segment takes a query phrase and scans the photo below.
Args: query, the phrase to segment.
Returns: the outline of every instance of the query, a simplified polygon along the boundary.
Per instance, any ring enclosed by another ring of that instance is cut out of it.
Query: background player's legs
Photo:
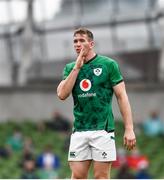
[[[87,179],[89,167],[90,167],[92,161],[90,160],[86,160],[84,161],[77,161],[79,162],[75,161],[70,161],[69,164],[72,171],[72,179]]]
[[[94,172],[94,178],[97,179],[108,179],[110,178],[111,164],[113,163],[109,162],[101,162],[95,161],[93,162]]]

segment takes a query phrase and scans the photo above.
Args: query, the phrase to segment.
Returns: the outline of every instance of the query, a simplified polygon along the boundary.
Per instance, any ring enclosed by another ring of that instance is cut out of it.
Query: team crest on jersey
[[[102,72],[102,68],[97,68],[93,70],[95,75],[98,76],[100,76]]]
[[[91,86],[91,81],[88,79],[84,79],[80,82],[80,86],[81,90],[85,91],[85,92],[90,90]]]

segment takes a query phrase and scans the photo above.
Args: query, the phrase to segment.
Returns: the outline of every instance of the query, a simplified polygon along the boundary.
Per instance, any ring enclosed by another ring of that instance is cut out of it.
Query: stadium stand
[[[60,157],[61,163],[61,167],[59,170],[59,178],[70,178],[70,171],[67,162],[67,153],[65,153],[64,145],[67,135],[63,136],[60,132],[56,132],[48,129],[46,129],[42,132],[37,128],[37,124],[32,122],[28,121],[21,123],[14,123],[10,121],[6,123],[0,124],[0,146],[4,146],[4,143],[6,139],[13,131],[18,126],[21,130],[23,136],[32,138],[35,148],[34,152],[35,156],[39,155],[43,150],[47,143],[52,145],[54,152]],[[138,143],[136,144],[142,153],[147,155],[150,164],[148,170],[152,177],[157,179],[164,177],[164,168],[163,147],[163,138],[159,137],[152,138],[145,135],[142,130],[137,136]],[[7,158],[0,158],[0,177],[3,179],[8,178],[12,179],[17,178],[18,180],[21,176],[23,170],[20,164],[21,158],[23,154],[23,151],[18,151],[13,153]],[[122,147],[122,137],[123,129],[121,121],[117,121],[116,125],[117,129],[116,133],[117,135],[116,137],[117,147]],[[112,174],[112,179],[117,175],[118,169],[113,169]],[[94,177],[93,176],[91,171],[90,178]],[[39,169],[37,169],[37,172],[39,176]],[[131,172],[135,175],[135,171]],[[9,173],[9,171],[12,172],[13,173]],[[146,143],[146,148],[145,146]]]

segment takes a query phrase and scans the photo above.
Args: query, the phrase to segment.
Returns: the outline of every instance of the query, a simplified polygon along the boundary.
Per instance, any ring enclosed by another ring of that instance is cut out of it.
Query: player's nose
[[[81,42],[79,41],[78,40],[76,44],[79,48],[81,46]]]

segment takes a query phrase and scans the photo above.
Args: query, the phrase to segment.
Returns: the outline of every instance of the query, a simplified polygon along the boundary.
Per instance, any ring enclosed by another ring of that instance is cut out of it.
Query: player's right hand
[[[83,65],[85,61],[86,57],[87,56],[90,49],[89,48],[86,44],[83,44],[83,46],[77,58],[76,63],[74,69],[81,69],[81,68]]]

